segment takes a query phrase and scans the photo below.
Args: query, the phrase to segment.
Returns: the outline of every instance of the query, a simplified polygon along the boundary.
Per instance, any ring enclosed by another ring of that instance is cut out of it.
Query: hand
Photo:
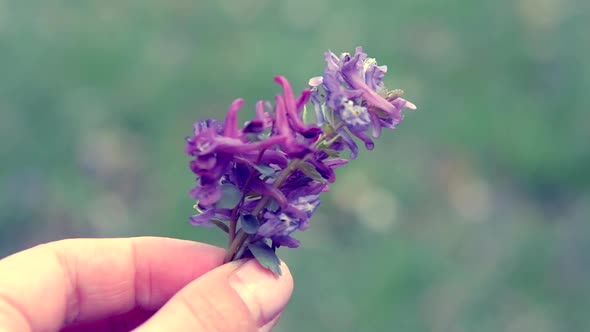
[[[137,332],[158,331],[213,331],[217,332],[270,331],[277,321],[292,292],[292,278],[286,265],[282,264],[283,275],[277,279],[254,260],[233,262],[221,266],[225,250],[200,243],[166,238],[129,238],[125,239],[80,239],[59,241],[38,246],[0,260],[0,332],[75,331],[128,331],[137,327]]]

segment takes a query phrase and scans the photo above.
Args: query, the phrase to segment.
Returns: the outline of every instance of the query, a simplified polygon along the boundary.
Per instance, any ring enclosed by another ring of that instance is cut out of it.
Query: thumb
[[[260,266],[256,260],[234,262],[221,266],[209,272],[190,283],[173,296],[157,313],[136,330],[136,332],[161,331],[196,331],[229,332],[269,331],[277,320],[281,312],[289,300],[293,289],[293,282],[291,274],[285,264],[281,263],[282,276],[276,277],[269,271]]]

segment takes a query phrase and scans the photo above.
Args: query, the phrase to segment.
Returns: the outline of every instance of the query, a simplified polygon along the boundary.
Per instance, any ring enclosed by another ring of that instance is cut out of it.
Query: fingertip
[[[270,271],[264,268],[255,260],[251,260],[239,267],[233,272],[229,280],[231,286],[236,292],[249,309],[251,316],[256,322],[259,327],[267,324],[278,316],[283,310],[289,301],[293,290],[293,278],[287,265],[281,261],[281,269],[282,273],[280,276],[276,276]]]
[[[277,316],[265,325],[259,328],[258,332],[271,332],[272,330],[276,325],[279,321],[281,316],[280,314]]]
[[[288,303],[293,290],[293,280],[287,265],[281,262],[282,276],[276,276],[271,272],[263,267],[255,260],[242,260],[223,265],[195,280],[180,291],[149,320],[136,331],[161,331],[164,327],[168,330],[202,330],[219,332],[250,331],[257,331],[272,325]]]

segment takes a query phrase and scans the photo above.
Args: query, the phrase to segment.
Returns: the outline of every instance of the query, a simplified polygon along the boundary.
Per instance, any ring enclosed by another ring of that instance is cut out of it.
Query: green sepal
[[[280,266],[280,261],[274,250],[264,242],[260,241],[260,242],[253,243],[248,245],[248,248],[257,261],[265,268],[273,272],[275,276],[279,277],[282,273]]]
[[[326,179],[321,176],[321,175],[312,164],[305,162],[306,163],[301,163],[298,167],[299,171],[300,170],[306,175],[314,180],[322,182],[326,182]]]
[[[232,185],[227,184],[223,184],[221,187],[222,195],[221,199],[217,202],[216,206],[217,208],[232,209],[240,202],[242,197],[242,193],[237,188]]]
[[[253,165],[254,168],[262,175],[266,177],[271,177],[275,175],[276,174],[276,170],[273,168],[269,166],[265,165]]]
[[[258,220],[255,216],[250,214],[245,214],[247,215],[242,215],[240,218],[240,224],[243,231],[248,234],[256,234],[257,231],[260,226],[260,224]]]
[[[268,203],[266,205],[267,210],[274,212],[278,211],[280,207],[278,203],[275,199],[270,199]]]
[[[315,114],[315,112],[310,112],[305,104],[302,113],[302,118],[304,123],[308,125],[311,124],[315,124],[317,120]]]
[[[219,228],[226,233],[229,233],[229,227],[223,222],[219,220],[215,219],[211,219],[210,222]]]
[[[326,153],[329,157],[336,158],[338,158],[340,156],[340,152],[336,150],[332,149],[322,149],[322,151]]]

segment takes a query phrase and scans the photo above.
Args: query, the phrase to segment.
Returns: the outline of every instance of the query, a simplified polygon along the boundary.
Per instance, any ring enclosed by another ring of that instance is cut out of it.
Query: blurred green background
[[[359,159],[338,171],[338,181],[326,195],[309,231],[299,235],[303,247],[297,250],[281,249],[280,255],[289,263],[296,283],[293,299],[276,331],[537,331],[590,331],[590,94],[590,2],[583,0],[446,1],[424,0],[375,1],[247,0],[104,0],[100,1],[32,0],[0,0],[0,256],[46,241],[70,237],[160,235],[224,244],[225,240],[216,230],[193,228],[186,223],[194,205],[187,194],[194,182],[182,148],[196,118],[222,117],[232,99],[244,96],[250,109],[258,99],[271,99],[280,90],[272,80],[277,73],[287,76],[298,90],[312,77],[323,74],[323,50],[351,51],[359,44],[382,64],[388,64],[387,87],[405,89],[407,98],[419,106],[395,132],[385,132],[373,153],[362,152]]]

